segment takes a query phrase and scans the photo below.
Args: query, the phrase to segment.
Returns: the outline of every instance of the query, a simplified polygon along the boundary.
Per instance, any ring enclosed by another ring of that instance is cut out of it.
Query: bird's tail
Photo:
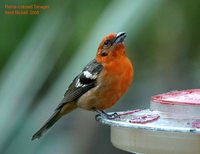
[[[35,138],[40,138],[42,135],[44,133],[51,127],[55,124],[55,122],[59,120],[60,119],[62,115],[61,116],[60,111],[56,111],[47,121],[36,133],[32,136],[32,140],[37,139]]]
[[[33,140],[37,138],[39,139],[43,134],[57,122],[63,115],[68,113],[75,109],[77,107],[73,104],[70,103],[65,105],[61,108],[60,108],[54,112],[54,113],[46,122],[32,137],[32,141]]]

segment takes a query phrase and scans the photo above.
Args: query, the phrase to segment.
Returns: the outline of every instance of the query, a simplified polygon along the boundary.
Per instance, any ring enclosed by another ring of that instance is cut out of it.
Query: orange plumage
[[[103,110],[109,108],[116,103],[119,98],[126,92],[132,81],[133,77],[133,68],[132,64],[126,55],[124,43],[122,42],[116,46],[110,49],[107,56],[101,56],[101,54],[104,50],[103,43],[107,40],[112,40],[116,38],[117,34],[113,33],[105,37],[101,43],[98,49],[98,51],[96,57],[97,61],[103,65],[104,67],[104,71],[101,75],[100,73],[100,78],[99,82],[105,85],[107,88],[101,92],[101,97],[103,97],[106,99],[97,105],[97,108]]]
[[[125,51],[125,47],[123,42],[125,37],[126,37],[126,33],[122,32],[117,34],[113,33],[106,36],[101,42],[99,46],[97,51],[96,58],[88,64],[85,67],[81,73],[73,80],[65,94],[63,99],[56,109],[54,114],[50,118],[44,125],[44,126],[37,131],[33,136],[32,139],[38,138],[58,120],[64,115],[70,112],[78,107],[88,110],[96,111],[101,114],[103,114],[109,118],[113,117],[107,114],[103,110],[107,109],[114,105],[127,90],[131,83],[133,78],[133,68],[132,64],[126,55]]]

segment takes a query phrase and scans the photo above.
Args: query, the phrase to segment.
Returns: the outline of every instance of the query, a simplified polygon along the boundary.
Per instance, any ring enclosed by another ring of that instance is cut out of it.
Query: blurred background
[[[134,81],[130,89],[118,103],[108,111],[115,111],[128,110],[140,108],[144,109],[149,107],[150,97],[153,95],[174,90],[200,88],[200,1],[195,0],[187,1],[170,0],[166,1],[162,0],[115,0],[111,1],[103,0],[100,1],[96,0],[74,1],[70,0],[56,1],[52,0],[1,0],[0,29],[0,132],[0,154],[53,154],[57,153],[62,154],[99,154],[104,153],[123,154],[128,153],[114,148],[110,142],[110,131],[109,126],[103,125],[95,121],[95,113],[91,112],[87,112],[79,109],[64,117],[46,134],[39,140],[31,141],[32,135],[47,119],[52,113],[62,98],[65,91],[70,82],[95,55],[99,42],[107,33],[125,31],[128,35],[125,41],[127,54],[134,63],[135,71]],[[41,11],[40,15],[4,15],[5,4],[20,5],[48,5],[49,9]]]

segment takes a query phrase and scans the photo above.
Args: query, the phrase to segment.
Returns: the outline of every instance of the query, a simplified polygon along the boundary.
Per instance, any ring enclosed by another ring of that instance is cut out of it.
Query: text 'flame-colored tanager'
[[[126,92],[132,81],[133,75],[133,68],[132,64],[126,55],[125,51],[124,40],[127,33],[121,32],[119,33],[112,33],[104,37],[99,46],[96,54],[96,58],[86,65],[80,74],[78,74],[68,88],[61,102],[55,110],[54,114],[50,117],[48,121],[33,135],[32,140],[36,138],[40,138],[44,132],[52,126],[64,115],[79,107],[87,110],[96,111],[101,115],[111,119],[116,117],[117,115],[116,113],[112,115],[107,114],[103,110],[107,109],[114,105],[125,92]]]

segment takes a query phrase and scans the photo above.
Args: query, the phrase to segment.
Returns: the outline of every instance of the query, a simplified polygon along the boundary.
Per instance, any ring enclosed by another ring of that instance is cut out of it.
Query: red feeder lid
[[[152,97],[152,101],[157,102],[155,103],[170,104],[178,104],[176,105],[180,104],[195,105],[200,105],[200,89],[191,89],[187,90],[179,91],[174,91],[166,93],[153,96]]]

